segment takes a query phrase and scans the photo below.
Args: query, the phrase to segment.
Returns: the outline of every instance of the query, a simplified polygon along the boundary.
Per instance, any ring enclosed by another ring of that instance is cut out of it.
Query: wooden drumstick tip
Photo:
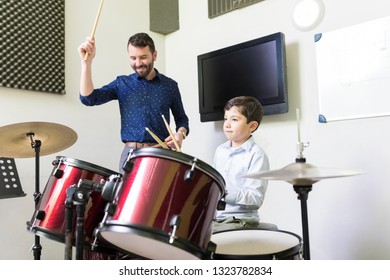
[[[98,10],[95,20],[92,30],[91,34],[91,38],[95,38],[94,37],[96,30],[97,26],[100,16],[102,8],[104,1],[105,0],[101,0]],[[88,59],[89,54],[87,51],[84,57],[84,61]]]
[[[166,120],[164,115],[162,115],[162,117],[163,119],[167,129],[173,141],[177,151],[180,152],[181,152],[180,147],[177,142],[175,137],[174,136],[172,131],[167,121]]]
[[[157,143],[165,149],[169,149],[167,145],[159,139],[157,135],[156,135],[151,131],[150,130],[148,127],[145,127],[145,128],[155,140]]]

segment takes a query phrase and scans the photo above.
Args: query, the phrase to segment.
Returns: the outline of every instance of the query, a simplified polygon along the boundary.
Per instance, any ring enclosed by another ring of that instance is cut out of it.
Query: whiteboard
[[[386,116],[390,116],[390,16],[330,32],[315,35],[318,86],[319,98],[319,122],[325,123],[331,121]]]

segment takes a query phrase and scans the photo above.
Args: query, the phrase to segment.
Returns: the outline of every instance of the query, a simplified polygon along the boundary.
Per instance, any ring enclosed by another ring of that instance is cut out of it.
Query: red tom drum
[[[158,148],[144,148],[130,151],[129,156],[124,168],[126,171],[111,204],[112,208],[108,211],[97,232],[97,237],[122,250],[150,259],[207,259],[210,254],[210,240],[212,232],[212,223],[221,200],[225,195],[224,180],[220,174],[210,166],[198,159],[182,153]]]
[[[56,241],[65,243],[65,231],[66,227],[65,218],[65,201],[67,197],[66,191],[70,186],[78,184],[79,180],[83,179],[92,181],[98,183],[108,180],[110,176],[116,174],[114,171],[89,163],[79,160],[66,157],[58,157],[53,162],[53,169],[43,192],[38,202],[36,209],[30,222],[27,222],[28,230],[38,235],[43,236]],[[105,212],[104,211],[107,201],[103,199],[100,192],[95,191],[91,191],[89,198],[85,205],[84,228],[84,233],[85,247],[90,248],[94,239],[93,233],[96,228],[103,218]],[[73,220],[76,225],[76,211],[74,211],[74,216]],[[102,252],[107,250],[101,246]],[[77,227],[74,224],[73,230]]]

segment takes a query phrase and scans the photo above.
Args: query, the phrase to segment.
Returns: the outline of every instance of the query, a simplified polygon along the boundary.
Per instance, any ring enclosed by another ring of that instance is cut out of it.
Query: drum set
[[[284,180],[293,184],[296,191],[302,195],[302,218],[304,239],[292,232],[270,229],[244,229],[219,232],[213,234],[212,227],[217,210],[223,210],[225,206],[225,182],[221,175],[209,165],[195,157],[177,151],[151,147],[131,150],[123,168],[125,172],[121,174],[103,167],[77,159],[57,155],[52,163],[53,168],[42,194],[39,190],[39,155],[55,153],[73,145],[77,139],[77,133],[65,126],[51,123],[31,122],[0,127],[0,139],[3,144],[0,148],[0,156],[11,158],[36,157],[36,189],[34,194],[35,208],[33,215],[27,223],[27,230],[35,235],[35,243],[33,247],[34,259],[40,259],[41,252],[40,237],[44,237],[64,244],[65,259],[73,259],[73,248],[76,248],[76,259],[170,259],[210,260],[217,259],[310,259],[306,205],[307,193],[311,188],[311,184],[325,178],[355,175],[356,172],[327,173],[313,166],[298,162],[286,169],[247,175],[247,177],[261,179]]]

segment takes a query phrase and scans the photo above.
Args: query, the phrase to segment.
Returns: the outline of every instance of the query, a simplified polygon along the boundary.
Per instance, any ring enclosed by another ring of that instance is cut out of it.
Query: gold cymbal
[[[77,139],[77,133],[70,128],[66,126],[54,123],[46,122],[26,122],[0,127],[0,157],[17,158],[26,158],[35,157],[35,148],[32,147],[30,135],[32,135],[32,141],[41,140],[40,155],[47,155],[66,149],[75,143]]]
[[[259,172],[244,175],[244,177],[249,178],[259,179],[278,180],[282,180],[290,183],[297,186],[304,186],[311,185],[323,179],[342,177],[348,176],[352,176],[361,174],[362,172],[355,170],[343,170],[329,169],[319,168],[313,165],[305,163],[300,162],[296,162],[288,165],[281,169],[271,171]]]

